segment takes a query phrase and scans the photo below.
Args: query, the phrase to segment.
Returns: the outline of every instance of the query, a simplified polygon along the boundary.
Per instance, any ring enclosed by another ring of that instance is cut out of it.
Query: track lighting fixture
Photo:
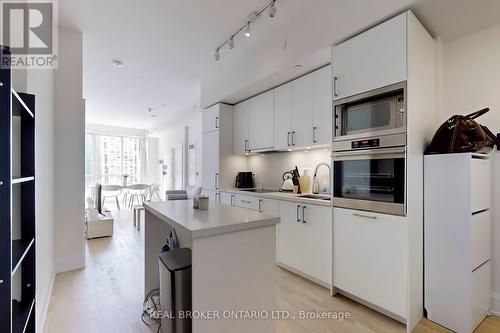
[[[276,14],[275,0],[273,0],[270,6],[269,5],[269,9],[268,13],[271,18],[274,18]]]
[[[245,33],[243,34],[247,37],[250,37],[251,35],[250,26],[250,22],[248,22],[246,26]]]
[[[226,40],[222,43],[215,49],[214,58],[216,61],[220,60],[220,49],[227,45],[229,49],[234,49],[235,45],[234,39],[238,34],[243,33],[243,35],[247,37],[251,37],[251,31],[250,24],[256,21],[260,17],[263,12],[267,10],[270,18],[276,17],[276,0],[272,0],[263,8],[259,11],[253,11],[248,15],[248,20],[242,27],[232,34],[230,38]]]

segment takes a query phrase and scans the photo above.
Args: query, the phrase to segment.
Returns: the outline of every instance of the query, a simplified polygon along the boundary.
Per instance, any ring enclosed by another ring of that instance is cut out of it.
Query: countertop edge
[[[191,230],[171,219],[157,210],[145,203],[144,206],[145,210],[146,210],[157,217],[163,220],[165,223],[170,224],[174,228],[180,228],[191,235],[192,239],[196,239],[220,235],[223,234],[253,229],[271,226],[275,225],[280,223],[280,217],[266,217],[260,220],[230,225],[218,226],[213,227],[200,230]]]

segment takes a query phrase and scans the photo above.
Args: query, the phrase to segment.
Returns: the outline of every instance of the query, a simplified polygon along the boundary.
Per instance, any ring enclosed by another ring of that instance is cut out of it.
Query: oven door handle
[[[404,147],[397,147],[393,148],[375,149],[362,150],[339,152],[333,152],[332,157],[336,160],[340,160],[363,159],[373,159],[375,158],[380,159],[386,156],[390,158],[404,158],[405,153],[407,149]]]

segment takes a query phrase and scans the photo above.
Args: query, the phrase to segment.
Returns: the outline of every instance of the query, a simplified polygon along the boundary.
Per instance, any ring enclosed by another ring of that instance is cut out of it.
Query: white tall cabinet
[[[333,47],[332,54],[334,101],[395,83],[406,82],[407,137],[406,156],[406,216],[396,217],[388,215],[357,212],[334,207],[334,229],[333,292],[339,292],[356,296],[377,310],[387,314],[405,323],[410,333],[424,315],[423,247],[424,195],[423,190],[424,166],[424,152],[439,121],[435,116],[436,71],[435,42],[411,11],[407,11],[361,34]],[[370,261],[365,260],[377,253],[381,256]],[[355,213],[369,217],[354,216]],[[342,254],[347,253],[347,260]],[[384,280],[387,286],[381,285]]]
[[[203,190],[212,198],[218,200],[219,193],[214,193],[221,188],[234,186],[234,182],[237,172],[246,169],[246,162],[243,157],[233,156],[233,110],[232,106],[224,104],[217,104],[203,111],[202,116],[203,131],[202,164],[202,182]],[[205,191],[213,191],[209,193]]]
[[[492,252],[491,201],[491,161],[488,155],[464,153],[462,154],[430,155],[425,157],[425,304],[429,319],[447,328],[460,333],[470,333],[476,328],[489,312],[492,292],[492,271],[491,256]]]

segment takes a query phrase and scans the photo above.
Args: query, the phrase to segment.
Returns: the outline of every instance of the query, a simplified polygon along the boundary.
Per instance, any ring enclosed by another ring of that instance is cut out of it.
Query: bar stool
[[[140,205],[135,205],[133,208],[133,226],[137,228],[138,231],[140,231],[141,213],[142,211],[146,211],[145,210],[144,206]]]

